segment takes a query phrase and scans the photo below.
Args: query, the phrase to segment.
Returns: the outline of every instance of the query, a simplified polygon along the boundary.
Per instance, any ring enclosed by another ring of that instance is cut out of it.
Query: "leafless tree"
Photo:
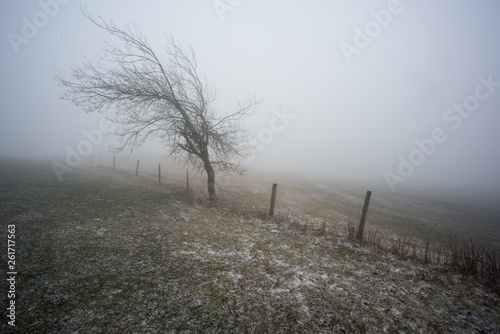
[[[105,42],[101,60],[94,65],[86,58],[83,63],[72,68],[70,77],[66,78],[56,71],[55,78],[61,86],[67,88],[62,98],[82,107],[87,112],[114,112],[110,119],[117,124],[115,133],[120,139],[120,146],[114,149],[118,152],[128,148],[132,151],[134,147],[138,147],[148,140],[159,140],[170,155],[180,163],[189,164],[198,170],[205,170],[207,174],[207,185],[210,199],[216,200],[215,179],[216,172],[228,173],[243,173],[242,161],[250,152],[248,132],[243,129],[242,122],[247,116],[255,112],[259,102],[254,95],[248,97],[244,103],[237,102],[236,111],[225,115],[215,112],[212,106],[216,96],[214,88],[208,84],[205,78],[199,75],[193,48],[186,50],[170,36],[166,36],[167,42],[166,55],[162,58],[153,50],[145,36],[134,26],[127,25],[122,30],[110,20],[95,20],[87,12],[83,11],[89,20],[118,39],[120,47]]]

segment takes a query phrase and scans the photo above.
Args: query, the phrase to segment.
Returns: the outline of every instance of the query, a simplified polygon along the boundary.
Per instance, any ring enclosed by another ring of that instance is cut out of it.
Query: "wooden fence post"
[[[275,203],[276,198],[277,184],[275,183],[273,183],[272,191],[271,202],[270,208],[269,215],[272,216],[274,215]]]
[[[371,196],[371,191],[367,191],[366,194],[363,208],[356,237],[361,243],[363,239],[363,232],[365,224],[366,218],[367,213]]]
[[[159,184],[161,184],[161,164],[159,164],[158,169],[158,176]]]
[[[137,177],[138,173],[139,165],[140,160],[137,160],[136,172],[135,174]]]

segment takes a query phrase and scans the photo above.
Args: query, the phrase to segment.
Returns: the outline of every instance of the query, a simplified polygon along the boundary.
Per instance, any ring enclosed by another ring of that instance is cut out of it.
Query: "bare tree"
[[[120,137],[120,146],[114,149],[118,152],[128,148],[132,151],[134,147],[138,147],[148,140],[159,140],[170,155],[177,161],[185,164],[189,163],[198,170],[205,170],[207,174],[207,185],[210,199],[216,200],[215,179],[216,172],[231,173],[243,173],[242,161],[252,148],[248,146],[248,132],[242,128],[242,119],[255,112],[259,103],[253,94],[243,103],[237,103],[236,111],[225,115],[217,114],[213,109],[212,105],[215,100],[215,90],[198,73],[195,56],[191,47],[187,50],[179,45],[171,36],[167,36],[166,57],[160,58],[136,26],[132,28],[127,24],[123,30],[109,20],[95,21],[87,12],[83,11],[89,20],[115,37],[121,42],[120,48],[104,42],[104,52],[96,66],[87,59],[80,65],[73,66],[69,80],[57,72],[55,78],[59,84],[67,89],[62,98],[82,107],[87,112],[99,112],[114,111],[114,116],[110,119],[118,125],[115,134]]]

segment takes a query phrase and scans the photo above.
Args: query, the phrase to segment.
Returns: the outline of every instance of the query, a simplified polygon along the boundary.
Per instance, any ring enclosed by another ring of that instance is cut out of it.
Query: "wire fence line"
[[[282,226],[307,234],[323,237],[327,240],[331,237],[346,239],[353,243],[405,259],[411,260],[421,264],[443,266],[454,270],[464,275],[475,277],[485,284],[499,291],[500,277],[500,260],[494,248],[476,245],[472,239],[467,239],[458,240],[450,236],[446,242],[432,242],[430,236],[422,238],[408,234],[404,235],[393,234],[389,236],[386,230],[381,231],[379,226],[370,225],[364,234],[358,230],[364,225],[349,216],[346,221],[335,221],[331,219],[305,218],[287,213],[287,206],[275,210],[277,184],[273,183],[270,189],[269,198],[271,202],[269,214],[265,208],[265,203],[259,206],[245,209],[241,211],[263,220],[268,220]],[[125,173],[129,176],[143,177],[162,186],[162,171],[163,169],[164,186],[175,184],[179,188],[179,180],[185,177],[185,187],[189,194],[190,188],[194,192],[204,192],[203,186],[203,172],[196,172],[187,166],[179,166],[164,158],[156,161],[149,159],[145,162],[140,159],[118,158],[114,155],[104,154],[95,154],[89,156],[87,166],[98,168],[109,168],[114,173]],[[363,217],[362,211],[366,214],[367,206],[366,201],[363,210],[359,207],[360,216]],[[228,185],[230,182],[218,182],[218,187]]]

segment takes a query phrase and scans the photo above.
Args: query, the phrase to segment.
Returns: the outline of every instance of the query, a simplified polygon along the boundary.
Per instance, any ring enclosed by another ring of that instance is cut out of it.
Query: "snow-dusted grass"
[[[253,210],[245,210],[244,190],[239,198],[236,193],[214,205],[198,203],[181,188],[167,182],[160,186],[143,178],[101,170],[93,176],[83,172],[73,173],[62,184],[47,170],[16,170],[4,168],[0,180],[2,239],[7,235],[5,225],[15,223],[18,237],[18,331],[114,333],[138,332],[279,333],[394,332],[500,332],[500,306],[498,297],[473,282],[464,283],[460,276],[442,269],[420,265],[355,245],[335,236],[333,225],[327,225],[326,233],[312,233],[251,214],[260,210],[258,194],[247,202]],[[301,214],[290,209],[301,227],[302,220],[322,222],[311,213]],[[7,331],[6,320],[0,328]],[[2,293],[2,306],[7,301]],[[284,210],[285,198],[280,210]]]

